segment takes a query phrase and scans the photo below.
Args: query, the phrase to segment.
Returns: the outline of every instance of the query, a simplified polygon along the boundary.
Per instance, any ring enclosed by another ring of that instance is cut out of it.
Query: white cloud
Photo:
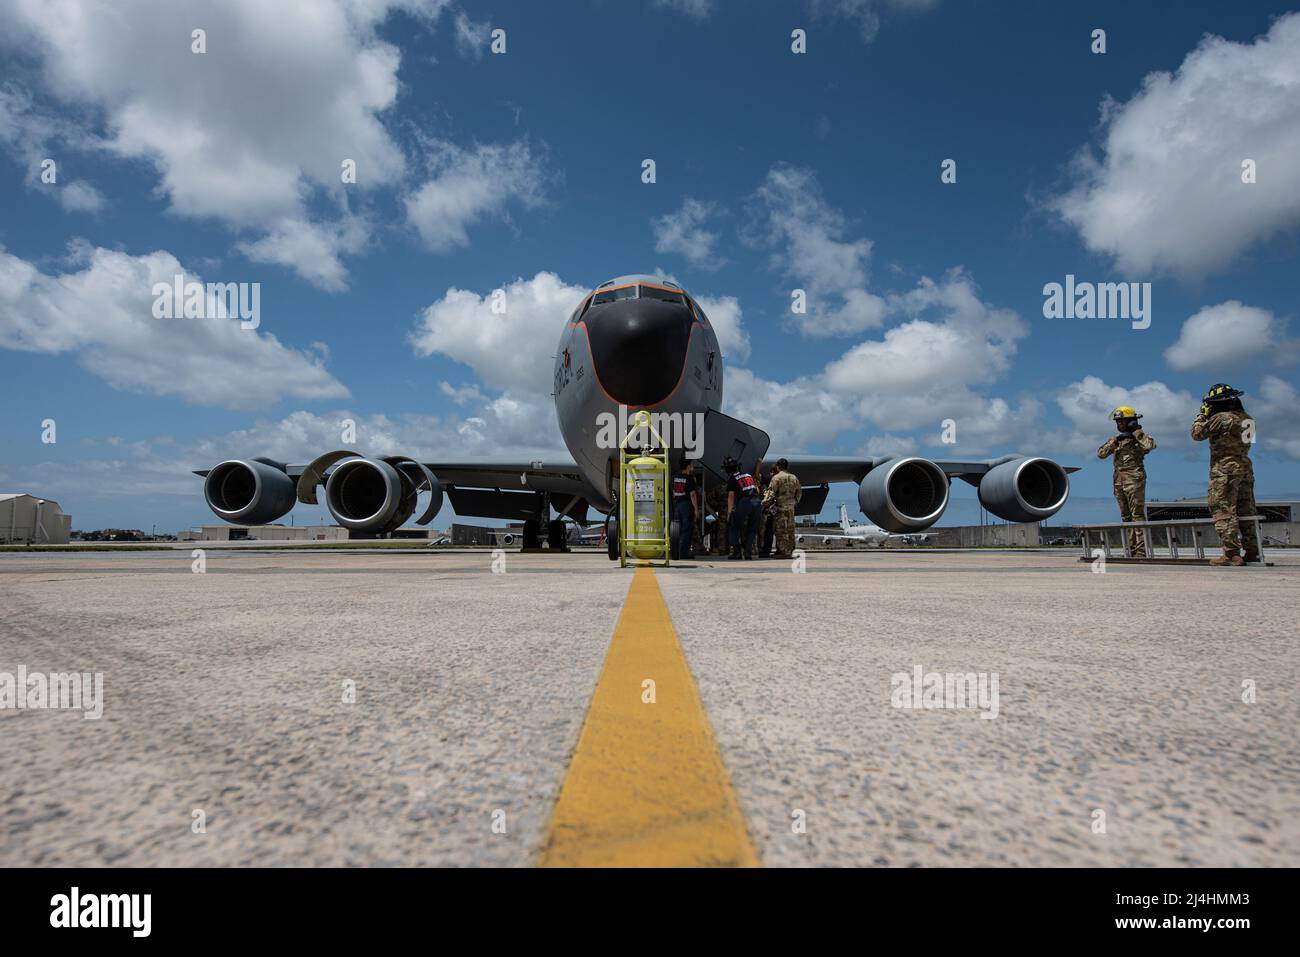
[[[457,11],[454,17],[454,22],[456,45],[459,53],[467,58],[482,59],[489,41],[489,24],[485,21],[475,21],[462,11]]]
[[[1028,334],[1028,326],[1011,310],[993,307],[982,301],[974,281],[960,269],[953,269],[938,283],[925,276],[912,291],[888,298],[889,314],[913,317],[887,331],[882,338],[863,341],[826,366],[825,385],[846,397],[856,396],[865,416],[884,425],[889,421],[909,427],[931,422],[937,412],[947,417],[967,410],[968,386],[994,381],[1008,370],[1019,340]]]
[[[731,296],[700,296],[694,297],[704,311],[717,336],[723,358],[742,361],[748,358],[751,346],[749,336],[743,324],[742,309],[737,299]]]
[[[1248,306],[1235,299],[1203,308],[1184,322],[1178,338],[1163,354],[1170,366],[1177,370],[1229,366],[1252,360],[1286,362],[1296,354],[1296,343],[1285,338],[1286,323],[1267,310]]]
[[[670,10],[687,16],[696,20],[705,20],[713,13],[713,0],[653,0],[653,5],[658,8]]]
[[[1142,427],[1155,437],[1161,448],[1187,447],[1190,443],[1190,426],[1201,404],[1200,399],[1185,390],[1176,390],[1157,380],[1130,387],[1110,385],[1095,375],[1087,377],[1069,384],[1057,393],[1055,401],[1074,428],[1071,434],[1053,437],[1053,443],[1081,455],[1095,454],[1096,447],[1115,432],[1114,422],[1108,417],[1115,408],[1122,405],[1130,406],[1143,416]]]
[[[426,143],[434,175],[405,199],[406,217],[433,251],[442,252],[469,245],[467,226],[487,216],[503,216],[512,200],[533,208],[543,202],[543,160],[522,140],[505,146],[483,145],[468,150],[437,140]]]
[[[939,446],[942,420],[952,417],[957,423],[957,444],[941,446],[945,453],[969,455],[1007,442],[1030,446],[1042,412],[1036,401],[1022,398],[1016,405],[980,394],[974,387],[993,382],[1008,370],[1018,342],[1029,328],[1014,312],[983,303],[973,280],[960,269],[953,269],[939,283],[924,277],[912,291],[888,298],[888,314],[911,317],[880,337],[858,343],[817,373],[782,382],[763,380],[748,370],[727,367],[725,411],[767,430],[785,450],[837,443],[846,433],[885,429],[887,433],[919,429],[926,431],[925,444]]]
[[[590,288],[567,284],[552,272],[538,272],[531,280],[517,279],[504,286],[504,313],[493,312],[493,292],[483,295],[454,287],[425,309],[409,340],[418,355],[440,354],[470,366],[482,382],[490,388],[550,397],[553,368],[549,360],[555,353],[565,321]]]
[[[28,187],[48,193],[69,212],[97,213],[106,207],[106,200],[98,189],[84,180],[68,177],[68,164],[62,161],[69,151],[80,152],[97,148],[97,143],[74,124],[62,119],[43,115],[35,109],[30,97],[15,87],[0,88],[0,141],[17,155],[25,170],[24,181]],[[42,165],[46,159],[55,161],[55,183],[42,182]]]
[[[100,191],[85,181],[78,180],[64,184],[55,194],[60,204],[69,212],[77,212],[96,213],[102,211],[106,205],[106,200]]]
[[[686,258],[689,263],[697,268],[713,271],[725,265],[727,260],[719,256],[714,250],[719,238],[719,233],[705,228],[706,221],[719,212],[716,204],[700,201],[687,196],[679,210],[651,220],[656,252],[678,254]]]
[[[859,423],[853,411],[853,406],[825,388],[816,376],[800,377],[784,382],[765,379],[744,368],[728,366],[725,371],[724,412],[765,430],[772,439],[774,455],[833,443],[841,433],[855,428]]]
[[[1258,423],[1257,438],[1264,450],[1300,462],[1300,417],[1296,414],[1300,406],[1300,392],[1291,384],[1274,375],[1266,375],[1262,380],[1257,396],[1245,396],[1246,410],[1255,417]]]
[[[750,205],[757,219],[753,232],[777,247],[772,263],[808,294],[807,313],[793,316],[801,331],[810,336],[826,336],[852,334],[880,326],[885,312],[885,300],[866,289],[872,244],[869,239],[846,240],[847,222],[841,213],[826,202],[813,172],[779,163],[769,171]]]
[[[924,12],[937,5],[938,0],[810,0],[810,8],[815,15],[848,20],[856,24],[863,42],[870,43],[876,38],[880,28],[881,12],[885,10],[904,12]]]
[[[454,404],[461,406],[471,402],[482,401],[485,397],[477,385],[472,384],[460,387],[453,386],[448,382],[442,381],[439,386],[440,392],[449,398]]]
[[[154,282],[171,283],[178,273],[197,282],[170,253],[160,251],[137,257],[101,248],[82,248],[77,252],[82,270],[58,275],[45,274],[30,263],[0,250],[0,347],[22,351],[75,355],[80,364],[118,389],[179,398],[194,404],[240,409],[260,408],[286,397],[305,399],[337,399],[349,393],[324,367],[322,356],[287,347],[264,329],[275,320],[263,315],[261,329],[243,329],[235,319],[157,319],[152,316]]]
[[[267,235],[256,241],[239,243],[237,249],[252,261],[273,263],[295,269],[305,280],[326,291],[341,291],[347,288],[347,271],[340,258],[341,253],[355,253],[365,246],[369,237],[368,225],[356,217],[346,217],[335,223],[314,223],[300,219],[287,219],[275,224]]]
[[[356,440],[350,447],[366,455],[408,455],[428,462],[511,456],[552,455],[563,447],[555,424],[543,424],[519,401],[484,400],[466,413],[436,414],[367,415],[344,410],[321,414],[298,410],[280,419],[260,419],[249,428],[188,443],[184,453],[197,469],[229,457],[269,456],[281,461],[303,463],[324,452],[339,447],[340,422],[350,418],[356,425]]]
[[[894,435],[886,433],[870,437],[860,449],[860,453],[865,458],[889,457],[913,455],[920,451],[920,443],[912,437]]]
[[[1125,103],[1103,102],[1101,156],[1083,152],[1073,164],[1078,183],[1048,205],[1076,229],[1087,248],[1114,256],[1121,267],[1139,275],[1159,271],[1195,277],[1222,269],[1246,250],[1269,237],[1294,230],[1300,222],[1300,13],[1276,19],[1268,34],[1250,43],[1237,43],[1207,35],[1174,73],[1149,73],[1138,93]],[[1242,183],[1242,162],[1248,158],[1257,163],[1257,183]]]
[[[432,22],[445,0],[231,0],[217,5],[200,0],[140,0],[126,5],[77,0],[8,0],[0,4],[0,31],[18,51],[38,57],[45,87],[66,107],[88,108],[105,131],[102,147],[122,157],[153,164],[173,213],[221,222],[233,230],[264,235],[253,246],[265,260],[288,264],[309,280],[336,289],[342,282],[340,266],[317,267],[312,244],[300,242],[304,229],[330,233],[340,226],[313,222],[307,208],[315,194],[342,195],[339,164],[350,158],[358,164],[358,190],[398,182],[405,168],[404,156],[380,120],[397,98],[399,49],[379,38],[375,30],[393,9],[403,9]],[[207,32],[207,53],[191,53],[191,32],[199,24]],[[285,222],[309,223],[295,234],[285,230]],[[274,252],[268,247],[283,239],[285,247]]]

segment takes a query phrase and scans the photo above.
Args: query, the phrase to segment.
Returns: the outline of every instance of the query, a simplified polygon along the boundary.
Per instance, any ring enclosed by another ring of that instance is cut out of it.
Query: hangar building
[[[1256,499],[1257,512],[1265,519],[1261,524],[1261,531],[1266,539],[1265,545],[1300,545],[1300,502]],[[1166,502],[1150,501],[1146,503],[1146,514],[1149,521],[1188,519],[1210,519],[1211,515],[1206,497],[1174,500]],[[1192,544],[1192,530],[1186,526],[1177,531],[1179,545],[1188,546]],[[1204,544],[1217,546],[1219,542],[1213,527],[1201,529]],[[1156,544],[1160,546],[1163,534],[1157,530]]]
[[[69,544],[71,529],[71,516],[64,513],[57,502],[24,493],[0,493],[0,543],[19,544]]]

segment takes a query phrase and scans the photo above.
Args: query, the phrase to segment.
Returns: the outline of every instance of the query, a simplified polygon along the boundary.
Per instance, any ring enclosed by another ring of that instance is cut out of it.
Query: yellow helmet
[[[1110,416],[1111,419],[1118,421],[1127,419],[1134,420],[1142,418],[1132,407],[1126,406],[1120,406],[1113,410]]]

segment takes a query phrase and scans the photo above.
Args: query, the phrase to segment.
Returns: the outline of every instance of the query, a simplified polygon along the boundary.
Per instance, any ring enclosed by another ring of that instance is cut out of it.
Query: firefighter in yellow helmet
[[[1245,412],[1240,399],[1242,392],[1224,383],[1217,383],[1209,389],[1191,429],[1191,437],[1197,441],[1209,441],[1211,455],[1208,503],[1224,554],[1210,563],[1217,566],[1236,566],[1261,559],[1254,523],[1239,524],[1238,517],[1256,514],[1253,467],[1249,457],[1250,446],[1254,441],[1254,420]]]
[[[1118,434],[1110,439],[1099,448],[1097,453],[1099,460],[1114,456],[1114,476],[1113,489],[1123,522],[1145,521],[1145,492],[1146,476],[1143,458],[1156,447],[1156,441],[1139,426],[1138,420],[1142,418],[1131,406],[1121,406],[1112,411],[1110,418],[1115,422]],[[1152,557],[1147,549],[1143,529],[1129,529],[1129,554],[1135,557]]]

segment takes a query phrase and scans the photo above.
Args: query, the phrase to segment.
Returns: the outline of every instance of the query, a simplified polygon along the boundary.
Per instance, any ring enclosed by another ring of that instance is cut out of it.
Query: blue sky
[[[585,288],[624,272],[665,272],[704,299],[724,336],[728,411],[768,429],[775,450],[961,457],[1023,451],[1082,465],[1062,521],[1112,518],[1109,467],[1091,455],[1111,429],[1104,413],[1122,401],[1138,407],[1161,447],[1148,462],[1150,499],[1204,494],[1208,455],[1185,435],[1206,386],[1221,379],[1243,388],[1261,429],[1255,454],[1259,497],[1300,497],[1296,305],[1300,179],[1300,20],[1285,3],[1065,4],[882,0],[771,3],[716,0],[460,4],[437,0],[256,3],[139,2],[112,15],[89,1],[74,19],[19,0],[0,0],[0,399],[0,487],[57,498],[79,527],[180,527],[211,520],[190,470],[232,455],[303,459],[339,445],[339,421],[353,419],[362,450],[437,458],[561,451],[547,386],[561,320]],[[179,272],[206,281],[261,283],[260,326],[245,331],[227,320],[156,320],[150,314],[152,281]],[[1042,288],[1073,273],[1080,281],[1151,283],[1151,328],[1119,320],[1045,320]],[[974,491],[958,485],[945,524],[975,519]],[[790,313],[794,288],[809,292],[808,314]],[[942,419],[957,422],[957,444],[939,442]],[[340,162],[357,160],[357,183],[340,183]],[[505,289],[508,314],[493,315],[487,298]],[[206,53],[192,53],[192,28],[206,29]],[[57,182],[41,182],[42,159],[56,160]],[[940,163],[956,160],[956,183],[940,182]],[[807,53],[791,52],[793,29],[806,30]],[[1106,30],[1106,53],[1091,53],[1093,29]],[[493,28],[505,29],[505,53],[490,52]],[[1256,182],[1241,182],[1242,160],[1255,160]],[[57,442],[42,443],[43,420],[56,421]],[[645,158],[655,160],[656,182],[641,182]],[[835,488],[827,512],[854,492]]]

